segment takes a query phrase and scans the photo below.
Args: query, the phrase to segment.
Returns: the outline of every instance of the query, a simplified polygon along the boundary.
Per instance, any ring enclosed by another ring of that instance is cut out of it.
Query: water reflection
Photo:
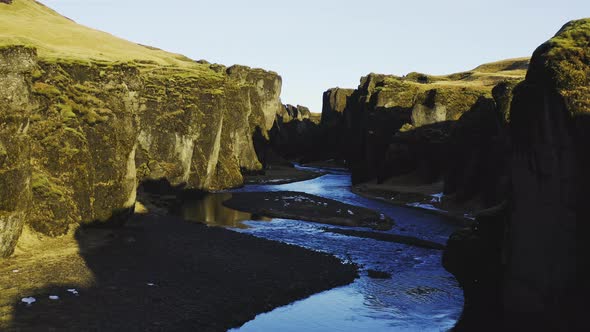
[[[222,203],[231,197],[231,192],[212,194],[202,194],[185,199],[180,212],[187,219],[218,226],[236,228],[240,232],[332,254],[346,261],[352,261],[360,266],[360,278],[350,285],[330,290],[260,315],[243,326],[231,331],[308,331],[312,332],[335,331],[349,332],[366,331],[442,331],[452,328],[461,313],[463,305],[463,293],[455,279],[441,267],[441,251],[324,232],[324,228],[336,228],[340,227],[295,220],[276,218],[271,222],[259,222],[260,218],[224,207]],[[289,190],[304,192],[375,210],[395,219],[398,226],[387,232],[415,236],[443,244],[457,226],[438,216],[416,210],[398,207],[358,196],[350,191],[350,174],[343,172],[332,173],[312,180],[282,185],[251,185],[234,191],[241,192]],[[373,269],[390,273],[393,277],[389,279],[372,279],[367,276],[366,269]],[[361,228],[351,228],[358,230],[368,231]]]
[[[324,292],[294,303],[257,316],[255,319],[231,331],[308,331],[312,332],[335,331],[349,332],[364,331],[444,331],[453,327],[462,311],[463,303],[463,293],[455,279],[441,265],[442,255],[440,251],[324,232],[322,228],[339,228],[335,226],[320,225],[301,221],[275,218],[272,223],[246,222],[251,228],[239,231],[257,236],[332,254],[344,260],[356,262],[361,268],[360,278],[350,285]],[[350,191],[350,174],[343,172],[332,172],[327,175],[311,180],[283,185],[252,185],[236,190],[242,192],[287,190],[304,192],[375,210],[395,219],[398,226],[386,233],[410,235],[444,244],[457,225],[439,216],[417,210],[395,206],[357,196]],[[373,269],[390,273],[393,278],[384,280],[372,279],[367,276],[366,269]]]
[[[185,196],[179,209],[179,214],[186,220],[205,223],[211,226],[234,228],[239,228],[244,229],[249,227],[241,222],[245,221],[269,221],[273,219],[249,213],[239,211],[225,207],[222,203],[232,197],[232,193],[199,193]]]

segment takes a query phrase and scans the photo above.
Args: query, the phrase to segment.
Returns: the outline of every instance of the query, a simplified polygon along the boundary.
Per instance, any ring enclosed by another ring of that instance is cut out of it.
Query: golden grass
[[[515,58],[513,59],[508,59],[481,65],[472,70],[464,72],[441,76],[430,76],[432,84],[447,86],[484,87],[490,89],[496,85],[503,81],[516,81],[523,80],[526,75],[530,58]]]
[[[0,4],[0,46],[15,45],[23,45],[37,48],[39,57],[46,60],[58,59],[63,60],[74,60],[120,62],[130,62],[136,60],[162,65],[182,67],[196,67],[203,66],[184,56],[137,44],[114,36],[110,34],[89,28],[78,24],[34,0],[15,0],[11,5]]]

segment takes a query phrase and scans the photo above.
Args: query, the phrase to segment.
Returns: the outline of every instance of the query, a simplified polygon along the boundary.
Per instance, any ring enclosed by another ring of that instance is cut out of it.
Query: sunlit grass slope
[[[23,45],[37,48],[39,57],[46,60],[59,59],[68,60],[111,61],[118,61],[127,62],[136,60],[156,63],[162,65],[171,65],[181,67],[198,67],[199,65],[186,57],[130,42],[107,33],[92,29],[78,24],[36,1],[32,0],[14,0],[12,4],[0,3],[0,46],[13,45]]]

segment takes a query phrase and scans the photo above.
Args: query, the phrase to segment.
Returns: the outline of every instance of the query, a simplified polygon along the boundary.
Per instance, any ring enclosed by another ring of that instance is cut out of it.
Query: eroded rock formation
[[[252,171],[261,169],[252,141],[253,133],[258,130],[266,135],[280,104],[281,78],[275,73],[240,66],[198,65],[194,68],[172,68],[141,62],[111,63],[38,59],[34,49],[25,47],[2,47],[0,57],[1,90],[0,165],[0,212],[1,256],[11,253],[25,220],[31,228],[46,235],[55,236],[64,234],[72,224],[96,222],[121,223],[131,213],[135,204],[137,184],[142,181],[164,179],[173,184],[195,189],[212,190],[240,186],[243,182],[241,170]]]
[[[11,253],[28,217],[31,206],[31,166],[30,162],[31,142],[29,134],[31,110],[30,76],[35,64],[35,51],[24,47],[15,48],[0,48],[0,76],[4,79],[0,79],[0,258]]]
[[[509,237],[507,247],[510,253],[507,262],[504,289],[504,302],[507,319],[518,319],[524,326],[536,322],[543,328],[570,330],[581,327],[582,311],[578,306],[584,298],[587,282],[582,273],[588,261],[586,238],[589,216],[585,194],[590,183],[588,172],[590,161],[587,149],[590,127],[589,115],[590,109],[590,18],[567,23],[555,36],[536,50],[533,56],[526,80],[515,89],[511,109],[511,133],[514,151],[511,164],[513,205],[510,211]]]
[[[320,156],[322,151],[317,148],[320,133],[319,128],[319,117],[311,112],[307,107],[303,106],[283,105],[279,110],[272,128],[269,133],[269,139],[260,150],[268,157],[259,157],[267,162],[264,164],[281,164],[286,165],[290,161],[298,161],[303,162],[314,160]]]
[[[590,162],[586,148],[590,126],[588,115],[590,108],[590,19],[584,19],[567,23],[555,36],[535,51],[525,80],[511,91],[510,87],[502,86],[495,89],[494,97],[501,116],[509,121],[510,148],[505,176],[511,179],[506,185],[505,203],[480,214],[472,228],[455,233],[450,239],[444,257],[445,267],[455,274],[465,290],[466,308],[457,330],[482,329],[482,322],[487,322],[483,329],[492,331],[499,330],[574,331],[583,330],[585,323],[583,305],[587,296],[588,282],[587,267],[588,261],[587,235],[589,214],[585,194],[590,183],[590,177],[587,172]]]
[[[416,171],[424,183],[443,178],[447,167],[447,144],[455,122],[476,105],[481,97],[492,98],[492,88],[499,84],[512,85],[522,79],[528,64],[528,59],[512,59],[480,66],[471,71],[445,76],[433,76],[417,73],[411,73],[403,77],[378,74],[371,74],[362,78],[359,87],[354,91],[338,89],[332,89],[325,92],[322,127],[326,137],[338,136],[346,141],[339,145],[347,147],[341,150],[341,158],[347,160],[353,172],[353,182],[358,183],[377,178],[379,182],[390,177]],[[334,151],[336,143],[332,142],[326,150]]]

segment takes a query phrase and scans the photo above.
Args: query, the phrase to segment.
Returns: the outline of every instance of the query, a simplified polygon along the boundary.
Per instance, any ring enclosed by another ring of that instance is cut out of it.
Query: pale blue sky
[[[211,1],[193,0],[40,0],[42,2],[79,23],[108,32],[129,40],[184,54],[192,58],[230,65],[235,63],[277,71],[283,78],[282,102],[309,106],[315,112],[321,112],[322,92],[331,87],[356,87],[361,76],[373,72],[403,75],[413,70],[432,74],[444,74],[470,69],[482,63],[513,57],[529,56],[537,46],[552,36],[563,24],[572,19],[590,16],[590,0],[497,0],[493,1],[439,0],[404,1],[386,0],[300,0],[296,1],[260,0],[217,0]]]

